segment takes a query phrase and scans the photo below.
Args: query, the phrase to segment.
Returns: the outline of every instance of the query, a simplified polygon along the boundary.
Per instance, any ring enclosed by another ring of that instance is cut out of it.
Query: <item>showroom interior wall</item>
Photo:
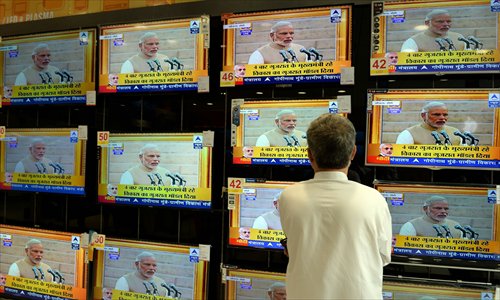
[[[222,88],[218,86],[222,62],[222,31],[221,13],[244,12],[343,4],[352,3],[337,1],[229,1],[207,0],[199,2],[107,12],[4,25],[0,26],[1,37],[128,23],[191,17],[210,14],[210,40],[209,63],[210,89],[209,93],[177,92],[129,94],[98,94],[96,106],[72,105],[51,106],[47,105],[8,107],[0,108],[0,125],[16,128],[45,128],[87,125],[89,134],[86,162],[86,196],[77,196],[9,191],[0,191],[0,223],[4,224],[60,231],[83,232],[94,230],[109,237],[189,245],[207,244],[212,246],[209,279],[208,299],[222,299],[224,294],[221,282],[220,264],[274,272],[285,272],[287,261],[281,250],[248,249],[228,245],[228,221],[227,196],[223,191],[228,177],[265,178],[269,180],[300,181],[313,177],[312,168],[303,166],[265,166],[233,165],[229,140],[231,99],[328,99],[341,94],[352,95],[352,112],[349,116],[358,131],[358,147],[363,149],[366,126],[366,101],[368,89],[406,88],[500,88],[499,74],[451,75],[440,76],[426,75],[371,77],[369,73],[371,10],[370,1],[353,1],[352,46],[352,64],[355,68],[355,86],[343,86],[336,84],[317,84]],[[212,171],[212,208],[208,210],[182,209],[98,204],[97,199],[98,156],[96,131],[151,133],[158,132],[198,132],[210,129],[215,132]],[[500,184],[499,171],[463,170],[434,170],[422,168],[365,167],[363,157],[357,157],[352,167],[359,175],[362,183],[371,186],[374,180],[406,182],[461,184]],[[446,279],[498,284],[499,278],[497,270],[471,270],[467,272],[453,266],[439,267],[439,262],[430,260],[420,264],[396,264],[386,267],[386,274],[431,279]]]

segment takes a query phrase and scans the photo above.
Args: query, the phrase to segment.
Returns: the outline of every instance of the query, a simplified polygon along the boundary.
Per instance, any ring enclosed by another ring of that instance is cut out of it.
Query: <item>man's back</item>
[[[286,189],[280,198],[281,223],[288,240],[288,251],[290,258],[287,270],[287,296],[291,299],[382,299],[382,267],[390,261],[390,249],[392,237],[391,217],[385,200],[376,190],[348,180],[343,172],[317,172],[314,179],[299,183]]]

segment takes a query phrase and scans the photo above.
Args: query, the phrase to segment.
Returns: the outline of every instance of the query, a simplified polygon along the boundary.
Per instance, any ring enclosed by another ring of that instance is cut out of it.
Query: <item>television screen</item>
[[[80,126],[76,128],[45,128],[15,129],[7,128],[0,140],[0,189],[7,190],[69,194],[85,195],[85,170],[87,126]],[[0,132],[6,127],[0,127]]]
[[[393,255],[407,257],[429,257],[467,261],[483,261],[498,262],[500,258],[500,244],[498,238],[498,225],[497,218],[499,207],[497,203],[497,194],[500,190],[494,187],[472,187],[390,184],[376,182],[375,187],[386,199],[392,216],[394,240],[393,249]]]
[[[311,121],[324,113],[334,113],[346,116],[350,109],[350,96],[338,96],[337,99],[328,99],[318,100],[314,99],[302,100],[277,100],[253,101],[233,98],[232,105],[231,143],[233,147],[233,164],[286,165],[308,165],[306,131]]]
[[[280,219],[278,198],[284,188],[293,184],[293,182],[266,181],[265,179],[247,178],[230,178],[228,180],[228,208],[230,213],[229,244],[238,246],[258,248],[283,249],[280,241],[285,238],[281,225]]]
[[[101,144],[100,157],[99,202],[134,205],[176,207],[208,209],[211,207],[211,148],[204,143],[204,138],[201,133],[129,134],[118,134],[106,132],[98,132],[98,139],[102,140],[105,135],[107,143]]]
[[[500,3],[496,1],[485,0],[469,1],[423,0],[411,0],[407,1],[378,1],[372,2],[372,27],[370,75],[470,73],[485,73],[498,72],[500,68],[500,39],[498,35]]]
[[[79,243],[79,235],[62,232],[40,230],[31,228],[14,227],[0,224],[0,253],[0,276],[6,279],[0,281],[0,297],[15,297],[25,299],[73,299],[78,300],[86,298],[86,266],[84,262],[84,252]]]
[[[272,299],[286,299],[285,274],[281,273],[267,272],[254,270],[238,269],[227,269],[225,278],[222,279],[226,281],[226,299],[245,300]]]
[[[221,75],[221,86],[268,84],[283,84],[313,82],[340,82],[341,68],[351,67],[351,6],[337,6],[316,8],[237,14],[228,14],[221,16],[224,23],[224,44],[223,71]]]
[[[500,95],[498,91],[488,90],[393,90],[369,91],[368,96],[367,148],[366,155],[366,165],[387,166],[393,166],[496,170],[500,168],[500,135],[499,131],[500,107]]]
[[[104,93],[174,91],[183,91],[187,90],[202,91],[208,88],[208,59],[209,37],[209,16],[203,16],[195,18],[188,19],[129,24],[102,27],[100,31],[100,39],[101,43],[100,54],[101,59],[100,64],[99,92]],[[200,84],[203,79],[207,79],[205,84]]]
[[[463,283],[463,288],[460,283],[454,282],[453,284],[439,283],[430,284],[433,280],[429,280],[427,285],[424,280],[409,282],[404,282],[404,278],[400,281],[384,281],[383,290],[383,299],[388,300],[397,299],[408,300],[412,299],[431,300],[439,299],[454,300],[493,299],[495,295],[495,287],[478,284],[475,286],[472,284]]]
[[[198,256],[201,250],[197,247],[153,243],[149,242],[106,239],[104,251],[98,251],[96,264],[97,268],[94,287],[93,299],[206,299],[208,274],[208,261],[203,260]]]
[[[95,55],[95,29],[82,29],[69,31],[11,37],[3,37],[0,43],[0,82],[3,105],[63,104],[85,103],[89,100],[95,100],[95,77],[94,73]]]

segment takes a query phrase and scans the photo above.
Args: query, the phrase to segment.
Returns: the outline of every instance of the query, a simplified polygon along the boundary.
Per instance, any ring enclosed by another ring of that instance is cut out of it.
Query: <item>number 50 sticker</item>
[[[97,134],[97,144],[100,145],[108,145],[109,141],[109,131],[98,131]]]

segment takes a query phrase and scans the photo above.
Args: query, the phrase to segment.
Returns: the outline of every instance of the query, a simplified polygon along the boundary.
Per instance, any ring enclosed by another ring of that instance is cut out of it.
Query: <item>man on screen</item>
[[[451,24],[452,22],[451,17],[448,11],[443,9],[434,9],[426,15],[424,22],[427,27],[427,29],[412,36],[404,42],[401,48],[401,52],[426,52],[454,50],[464,50],[466,46],[465,43],[459,40],[464,38],[461,34],[450,31]]]
[[[274,209],[263,214],[256,218],[253,223],[252,228],[259,229],[282,230],[281,221],[280,223],[279,204],[278,200],[281,193],[280,192],[273,196],[273,203]]]
[[[157,296],[167,296],[168,290],[162,285],[166,285],[165,281],[155,275],[157,271],[157,264],[155,256],[151,252],[144,251],[137,256],[134,263],[136,270],[121,277],[117,281],[115,285],[116,290],[128,291],[132,292],[152,295]]]
[[[307,146],[306,134],[302,131],[296,130],[297,118],[296,113],[292,110],[288,109],[284,109],[277,113],[275,117],[275,122],[276,128],[266,132],[257,138],[256,145],[257,146],[261,147],[265,146],[280,147],[285,147],[287,146],[292,147]]]
[[[31,239],[26,243],[25,247],[25,251],[26,257],[22,259],[18,260],[11,264],[8,271],[8,275],[41,280],[49,282],[53,281],[53,278],[50,274],[49,270],[51,270],[50,266],[42,262],[43,257],[44,253],[44,248],[41,241],[37,239]]]
[[[3,90],[4,90],[3,94],[3,98],[10,99],[12,96],[13,91],[12,87],[8,86],[4,86]]]
[[[106,287],[102,289],[102,300],[112,300],[112,293],[113,289],[111,288],[106,288]]]
[[[393,145],[389,143],[382,143],[384,144],[380,144],[379,149],[379,156],[384,156],[382,157],[391,156],[393,153]]]
[[[401,228],[399,234],[406,236],[421,236],[457,238],[462,238],[463,236],[462,232],[454,226],[460,226],[459,223],[448,218],[449,210],[449,206],[446,198],[439,196],[432,196],[424,202],[423,209],[424,215],[406,222]]]
[[[285,21],[279,21],[271,27],[269,35],[271,42],[255,50],[250,56],[248,64],[267,64],[289,62],[302,62],[306,61],[306,54],[299,51],[305,47],[301,45],[293,43],[294,35],[294,31],[292,23]]]
[[[29,147],[29,154],[23,159],[16,164],[14,171],[16,173],[28,173],[51,174],[60,174],[64,173],[64,170],[60,164],[56,163],[49,159],[45,158],[46,149],[46,145],[43,139],[35,138],[37,139],[33,139]]]
[[[14,85],[18,86],[23,85],[50,84],[56,83],[60,83],[61,74],[62,74],[58,68],[49,65],[51,61],[51,52],[47,44],[41,43],[34,48],[32,54],[33,65],[26,68],[17,75]]]
[[[162,186],[179,185],[171,182],[172,180],[176,181],[176,179],[172,173],[168,170],[159,166],[161,156],[159,147],[155,144],[145,144],[140,150],[138,156],[140,163],[124,172],[120,179],[120,184],[137,185],[149,185]]]
[[[389,52],[385,54],[385,57],[389,66],[392,65],[397,65],[398,63],[398,56],[397,52]]]
[[[252,230],[248,227],[240,227],[239,230],[239,237],[240,239],[244,239],[246,240],[250,239],[251,231]]]
[[[267,293],[269,298],[269,300],[284,300],[288,299],[285,297],[287,296],[286,291],[286,286],[284,283],[280,282],[274,282],[269,288]]]
[[[6,285],[6,281],[7,279],[5,274],[1,273],[0,274],[0,287],[2,287]]]
[[[445,104],[441,102],[430,102],[422,107],[421,114],[422,121],[421,123],[408,128],[402,131],[398,136],[396,140],[396,144],[424,144],[428,145],[441,144],[461,145],[461,139],[454,134],[459,129],[446,125],[448,118],[448,110]]]
[[[126,61],[122,64],[120,73],[131,73],[154,72],[165,72],[169,70],[169,66],[165,60],[168,60],[168,56],[158,53],[160,46],[159,39],[156,33],[152,32],[146,32],[140,37],[138,46],[139,46],[140,53],[133,56]]]

